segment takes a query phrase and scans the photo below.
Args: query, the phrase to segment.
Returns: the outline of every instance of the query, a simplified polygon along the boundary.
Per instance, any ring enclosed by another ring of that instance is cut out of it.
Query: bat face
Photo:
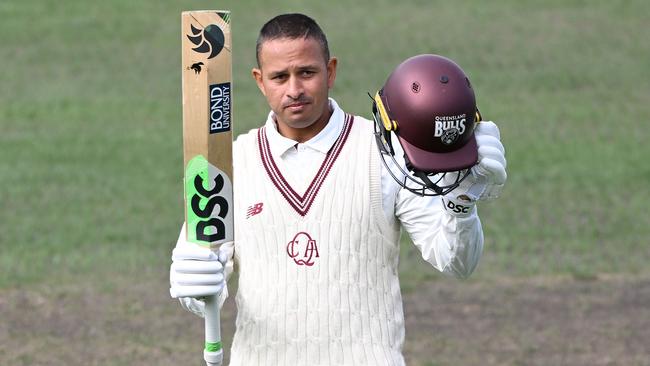
[[[185,175],[185,214],[188,240],[203,246],[215,248],[222,242],[234,240],[233,224],[232,159],[232,102],[230,13],[225,11],[193,11],[182,13],[183,142]]]
[[[183,130],[185,213],[187,240],[215,251],[221,243],[234,240],[233,216],[232,167],[232,128],[230,12],[226,11],[190,11],[182,13],[182,62]],[[205,299],[205,336],[204,359],[208,366],[221,366],[223,354],[220,331],[219,308],[216,296],[209,296]]]

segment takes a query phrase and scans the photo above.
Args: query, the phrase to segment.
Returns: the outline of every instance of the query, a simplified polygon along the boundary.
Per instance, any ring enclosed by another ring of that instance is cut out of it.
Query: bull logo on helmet
[[[306,232],[298,232],[291,241],[288,242],[286,250],[288,255],[292,258],[297,265],[313,266],[315,264],[314,259],[319,257],[318,247],[315,240]]]
[[[460,135],[459,131],[455,128],[452,128],[444,132],[442,136],[441,137],[441,141],[446,145],[450,145],[454,143],[458,138]]]
[[[441,142],[446,145],[450,145],[456,142],[465,131],[466,129],[466,117],[464,114],[457,116],[437,116],[435,119],[434,137],[440,137]]]

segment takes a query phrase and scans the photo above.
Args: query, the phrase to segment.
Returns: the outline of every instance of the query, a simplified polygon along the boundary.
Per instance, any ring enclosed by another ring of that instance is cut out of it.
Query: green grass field
[[[165,266],[182,219],[180,65],[180,11],[189,8],[228,8],[233,10],[235,125],[237,134],[262,124],[268,107],[251,79],[256,33],[267,18],[281,11],[303,11],[316,16],[329,37],[332,53],[340,58],[339,76],[332,94],[349,111],[369,117],[368,91],[375,91],[395,65],[408,56],[421,53],[439,53],[455,59],[472,78],[483,115],[499,123],[508,154],[510,180],[501,200],[479,207],[488,240],[480,275],[520,276],[574,273],[582,274],[643,272],[650,257],[648,207],[650,200],[650,150],[645,120],[650,114],[649,28],[643,22],[650,7],[644,2],[547,2],[543,5],[513,1],[454,4],[419,2],[358,2],[352,7],[291,2],[271,6],[245,2],[196,2],[180,4],[120,1],[97,3],[67,1],[55,4],[10,1],[0,4],[1,59],[0,122],[2,208],[0,212],[0,287],[18,287],[65,277],[71,279],[155,271]]]
[[[10,0],[0,3],[0,177],[0,291],[33,290],[74,283],[117,294],[129,283],[164,279],[182,218],[180,11],[192,9],[232,9],[234,48],[234,121],[236,134],[261,125],[268,108],[251,77],[257,31],[268,18],[281,12],[300,11],[314,16],[328,36],[332,54],[339,58],[338,78],[332,94],[347,111],[370,117],[368,93],[380,88],[391,69],[405,58],[420,53],[438,53],[454,59],[470,75],[483,116],[498,123],[507,150],[509,181],[500,200],[479,205],[487,242],[483,258],[473,280],[545,278],[560,276],[589,279],[601,276],[648,276],[650,256],[650,163],[650,135],[647,120],[650,115],[650,28],[647,24],[648,1],[435,1],[358,1],[354,2],[252,1],[87,1],[31,2]],[[417,251],[404,239],[402,282],[406,291],[439,276],[423,263]]]

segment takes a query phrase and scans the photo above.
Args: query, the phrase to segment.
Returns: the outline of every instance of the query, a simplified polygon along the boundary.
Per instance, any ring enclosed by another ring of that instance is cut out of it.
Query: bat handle
[[[220,311],[217,296],[209,296],[205,298],[205,341],[204,358],[207,366],[221,366],[223,361],[223,349],[221,341],[220,328]]]

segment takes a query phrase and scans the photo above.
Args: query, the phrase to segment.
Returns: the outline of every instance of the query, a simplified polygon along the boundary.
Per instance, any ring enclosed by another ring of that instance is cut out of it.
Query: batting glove
[[[226,284],[224,272],[224,264],[227,261],[228,253],[221,253],[224,258],[224,263],[219,260],[219,256],[211,250],[186,241],[185,236],[185,228],[183,228],[180,234],[175,248],[172,254],[172,264],[170,268],[170,293],[173,298],[191,297],[198,298],[220,294]],[[233,247],[229,245],[226,247]]]
[[[489,200],[498,198],[507,180],[505,152],[505,148],[500,141],[500,134],[497,125],[490,121],[482,121],[476,125],[475,132],[475,136],[478,147],[478,163],[471,168],[469,175],[459,186],[447,195],[443,197],[443,203],[448,210],[451,209],[455,213],[460,210],[465,211],[460,214],[471,211],[471,206],[478,200]],[[460,205],[462,209],[456,208],[455,205]]]

